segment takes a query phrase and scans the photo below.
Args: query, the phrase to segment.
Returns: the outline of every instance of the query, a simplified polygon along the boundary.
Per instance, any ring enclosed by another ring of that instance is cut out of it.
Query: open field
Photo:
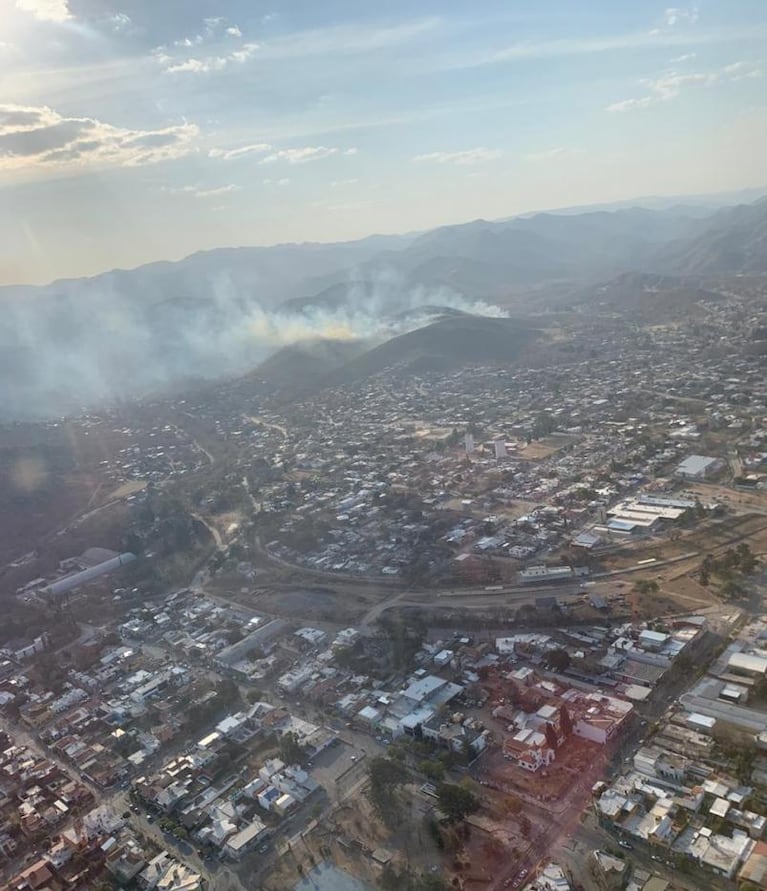
[[[722,501],[731,508],[744,511],[753,510],[767,513],[767,494],[763,491],[742,491],[713,483],[698,483],[689,485],[689,491],[703,502],[714,500]]]
[[[380,592],[360,586],[345,585],[324,586],[298,582],[291,584],[282,583],[268,586],[250,586],[249,591],[236,593],[231,587],[221,586],[215,581],[206,585],[206,590],[210,593],[231,598],[254,609],[273,615],[304,620],[327,621],[342,624],[351,624],[360,619],[371,607],[390,596],[392,592]]]
[[[552,435],[530,443],[517,450],[514,455],[520,458],[533,461],[542,460],[549,457],[564,448],[577,441],[578,437]]]
[[[745,514],[707,522],[688,532],[684,532],[678,539],[662,538],[643,539],[634,542],[628,541],[619,549],[601,558],[604,571],[620,571],[635,567],[643,561],[652,559],[656,561],[668,560],[696,552],[701,555],[718,553],[742,541],[748,542],[755,553],[759,553],[767,547],[767,514]],[[688,571],[687,565],[697,566],[700,558],[696,556],[676,564],[676,575]],[[647,573],[653,575],[653,564],[647,563]]]
[[[132,480],[124,482],[106,496],[106,501],[117,500],[129,497],[143,491],[147,485],[146,481],[138,480]]]

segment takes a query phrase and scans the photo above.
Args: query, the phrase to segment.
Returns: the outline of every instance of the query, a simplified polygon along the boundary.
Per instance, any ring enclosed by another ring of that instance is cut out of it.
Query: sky
[[[182,257],[197,250],[225,246],[356,239],[375,232],[405,232],[477,218],[497,218],[537,209],[611,201],[646,195],[700,193],[767,185],[767,4],[762,0],[721,0],[674,7],[643,0],[506,0],[502,2],[321,0],[0,0],[0,284],[47,281]]]

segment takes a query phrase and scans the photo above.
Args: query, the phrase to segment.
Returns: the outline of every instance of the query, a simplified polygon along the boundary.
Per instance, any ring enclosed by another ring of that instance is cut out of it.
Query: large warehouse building
[[[40,589],[40,594],[50,597],[60,596],[88,582],[122,567],[135,560],[135,555],[129,552],[125,552],[114,557],[89,567],[79,572],[64,577],[48,584]]]
[[[705,479],[712,475],[720,466],[720,462],[719,458],[697,455],[691,455],[682,461],[678,466],[676,470],[676,475],[686,479],[691,479],[696,480]]]

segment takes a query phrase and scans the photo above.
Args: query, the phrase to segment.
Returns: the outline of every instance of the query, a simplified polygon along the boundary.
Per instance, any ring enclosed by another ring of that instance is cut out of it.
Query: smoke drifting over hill
[[[478,294],[510,304],[533,293],[580,300],[584,287],[604,284],[627,272],[691,278],[694,287],[700,275],[764,274],[767,238],[767,201],[720,209],[677,206],[663,210],[633,208],[568,215],[544,214],[493,222],[480,220],[406,236],[381,236],[335,245],[310,244],[224,249],[196,254],[176,263],[161,263],[38,288],[18,286],[0,289],[3,323],[0,327],[0,418],[59,416],[111,401],[179,387],[190,381],[240,373],[255,367],[282,347],[319,340],[379,342],[422,326],[447,309],[481,315],[499,315],[497,307],[465,300],[462,294]],[[626,297],[643,301],[641,288]]]
[[[429,322],[445,308],[484,315],[501,315],[502,311],[485,303],[471,303],[449,288],[400,286],[392,274],[374,281],[344,286],[344,299],[330,305],[305,299],[300,306],[268,308],[225,281],[214,284],[205,298],[176,297],[157,302],[104,283],[100,289],[47,294],[6,301],[0,344],[0,373],[4,382],[0,402],[0,417],[13,419],[59,416],[122,399],[150,394],[177,387],[192,380],[209,379],[247,371],[284,346],[318,340],[363,340],[376,343]]]

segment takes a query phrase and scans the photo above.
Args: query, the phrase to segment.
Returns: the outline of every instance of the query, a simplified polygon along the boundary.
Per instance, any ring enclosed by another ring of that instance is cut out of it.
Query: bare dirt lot
[[[440,863],[441,856],[435,841],[427,830],[424,819],[433,808],[433,802],[420,794],[415,787],[407,787],[401,824],[392,831],[381,823],[362,788],[326,814],[308,831],[293,839],[262,885],[270,891],[292,887],[301,874],[309,873],[314,864],[325,858],[353,876],[357,876],[372,887],[378,887],[381,868],[372,855],[375,851],[391,852],[393,865],[398,871],[409,865],[416,870],[427,872]]]
[[[109,492],[106,498],[107,501],[125,498],[143,491],[146,488],[147,482],[139,480],[131,480],[121,484],[115,489]]]
[[[517,450],[515,454],[519,457],[524,459],[533,461],[542,460],[549,457],[565,447],[578,440],[574,437],[567,437],[551,436],[538,440],[534,441]]]
[[[287,582],[281,582],[268,586],[259,582],[245,593],[239,589],[243,582],[241,577],[240,585],[228,587],[217,579],[205,586],[211,593],[229,596],[245,605],[269,614],[305,620],[325,621],[343,624],[352,624],[363,616],[371,607],[393,594],[390,590],[380,592],[371,587],[339,584],[332,587],[320,585],[312,586],[297,582],[294,586]]]

